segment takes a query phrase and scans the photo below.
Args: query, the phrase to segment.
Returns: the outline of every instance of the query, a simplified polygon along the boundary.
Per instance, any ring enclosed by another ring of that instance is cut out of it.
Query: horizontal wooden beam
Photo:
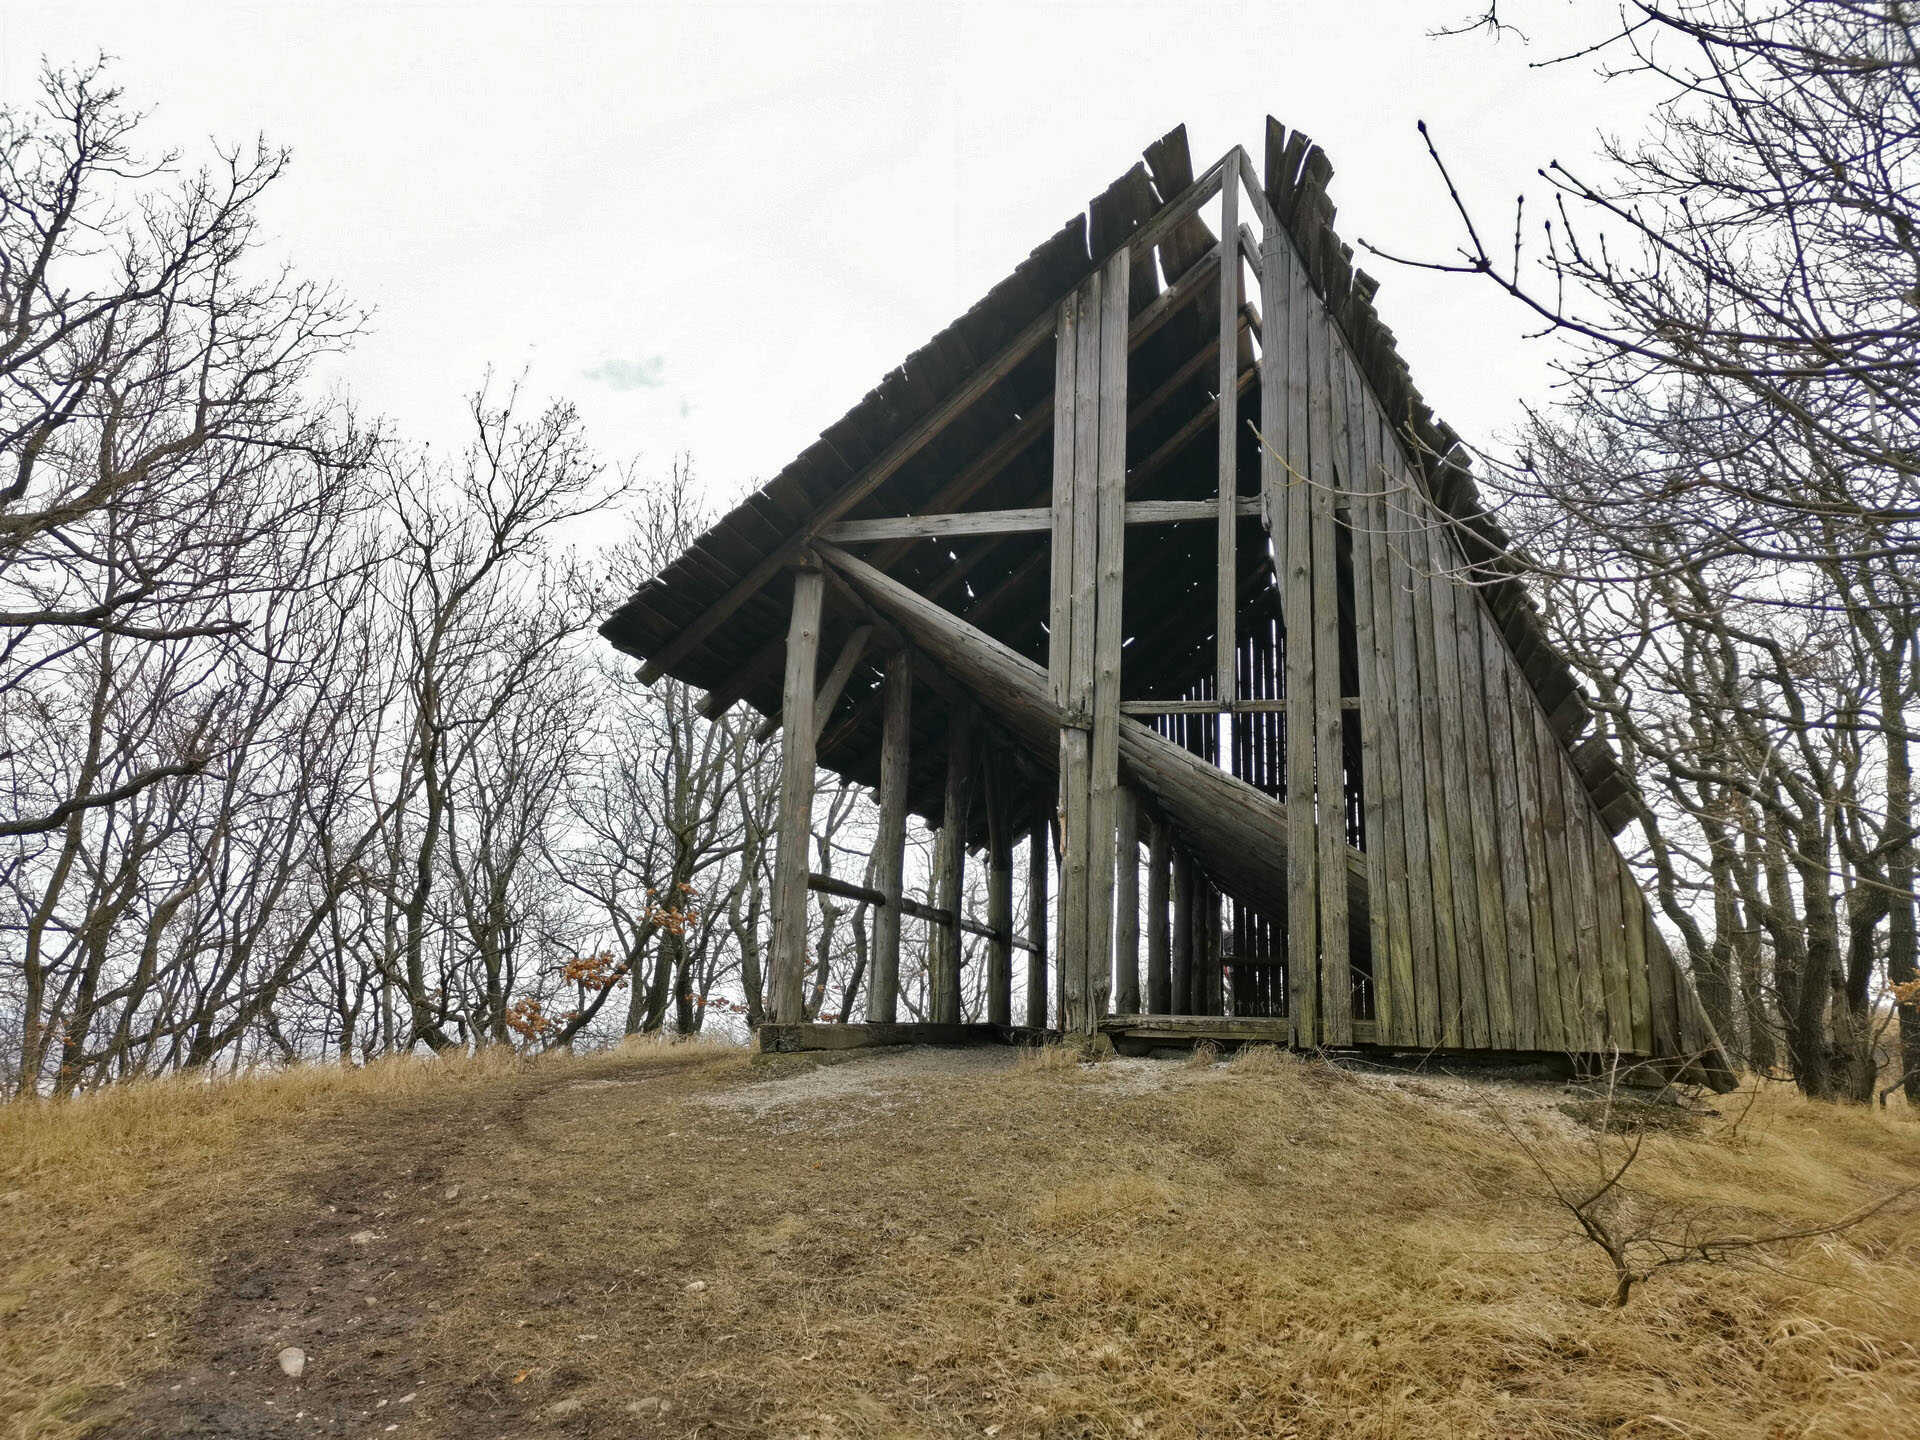
[[[819,873],[809,873],[808,888],[813,891],[883,907],[890,902],[883,892]],[[903,896],[899,902],[900,912],[943,926],[953,926],[954,911],[927,905]],[[990,927],[963,917],[959,926],[964,932],[991,939],[994,935]],[[1038,953],[1038,948],[1025,936],[1013,935],[1010,942],[1015,949]]]
[[[1178,700],[1150,700],[1122,701],[1119,708],[1123,715],[1141,716],[1232,713],[1237,714],[1284,713],[1288,701],[1283,697],[1270,699],[1236,700],[1228,703],[1210,699]],[[1357,710],[1360,705],[1359,697],[1343,697],[1340,702],[1342,709]]]
[[[929,538],[949,538],[1045,531],[1051,528],[1051,510],[1047,506],[1010,509],[887,517],[841,522],[826,528],[820,537],[829,543],[842,544]],[[1216,520],[1216,501],[1210,500],[1148,500],[1127,502],[1125,522],[1129,525],[1149,525]],[[1262,513],[1260,496],[1239,497],[1235,510],[1243,518],[1256,518]]]
[[[972,1023],[829,1023],[763,1024],[755,1033],[756,1050],[764,1054],[846,1050],[909,1045],[952,1047],[983,1045],[1038,1046],[1060,1039],[1058,1032],[1034,1027]]]
[[[1229,1017],[1151,1014],[1114,1014],[1103,1017],[1099,1023],[1101,1033],[1135,1040],[1192,1043],[1214,1040],[1236,1043],[1268,1043],[1284,1047],[1290,1043],[1292,1021],[1285,1017]],[[1375,1022],[1361,1020],[1353,1022],[1355,1044],[1370,1044],[1376,1042]]]

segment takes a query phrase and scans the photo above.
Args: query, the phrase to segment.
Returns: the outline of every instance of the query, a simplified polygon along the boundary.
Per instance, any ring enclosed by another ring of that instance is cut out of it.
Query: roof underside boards
[[[659,657],[746,577],[832,510],[838,519],[1044,506],[1052,499],[1053,342],[1037,344],[852,508],[834,504],[846,487],[937,410],[1133,234],[1195,183],[1183,126],[1168,134],[962,317],[914,354],[774,479],[733,510],[606,620],[601,632],[628,655]],[[1589,716],[1566,664],[1545,642],[1534,607],[1502,556],[1507,538],[1482,511],[1464,464],[1439,462],[1456,452],[1458,438],[1425,407],[1371,302],[1376,285],[1351,267],[1351,252],[1334,236],[1326,186],[1332,168],[1309,141],[1269,120],[1264,191],[1410,453],[1443,509],[1455,517],[1495,619],[1610,824],[1624,823],[1626,785],[1605,742],[1574,745]],[[1131,293],[1137,333],[1129,364],[1128,499],[1205,499],[1215,491],[1214,389],[1218,267],[1207,262],[1216,238],[1197,214],[1179,222],[1134,263]],[[1212,670],[1215,542],[1211,524],[1128,528],[1123,694],[1129,699],[1181,696]],[[1049,543],[1044,533],[862,545],[861,556],[916,592],[937,600],[1029,659],[1045,665]],[[791,581],[778,574],[668,667],[667,674],[724,698],[736,695],[769,716],[778,710]],[[821,736],[820,765],[861,784],[878,783],[880,660],[872,654],[857,667]],[[910,808],[933,821],[942,807],[946,716],[938,674],[924,672],[913,712]],[[1239,337],[1240,492],[1258,492],[1258,386],[1252,383],[1259,316],[1246,305]],[[1271,579],[1265,530],[1249,517],[1237,545],[1242,607],[1270,606]],[[866,616],[847,595],[830,593],[821,649],[828,661]],[[1021,825],[1052,809],[1046,785],[1022,786]]]

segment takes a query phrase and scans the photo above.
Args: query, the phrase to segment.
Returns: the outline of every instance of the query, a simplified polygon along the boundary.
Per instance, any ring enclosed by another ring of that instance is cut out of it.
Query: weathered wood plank
[[[783,740],[781,787],[776,823],[776,849],[770,965],[773,994],[772,1017],[778,1022],[799,1023],[805,1020],[804,977],[806,962],[809,856],[815,775],[816,733],[810,725],[792,726]],[[783,691],[783,712],[812,715],[825,581],[818,567],[795,572]]]
[[[1388,525],[1384,548],[1386,559],[1386,607],[1391,627],[1391,689],[1394,707],[1394,732],[1401,774],[1401,814],[1418,1044],[1432,1048],[1442,1041],[1441,948],[1433,867],[1429,854],[1429,815],[1434,805],[1435,773],[1423,740],[1423,696],[1418,635],[1424,627],[1420,617],[1426,594],[1424,583],[1417,574],[1410,512],[1401,477],[1398,452],[1379,414],[1374,415],[1374,453]]]
[[[1310,1047],[1320,1043],[1318,830],[1314,797],[1315,754],[1313,580],[1309,417],[1313,390],[1309,340],[1318,307],[1305,271],[1285,241],[1268,249],[1267,265],[1285,274],[1287,327],[1283,347],[1276,329],[1273,348],[1284,349],[1286,514],[1282,610],[1286,641],[1285,694],[1290,703],[1286,722],[1288,847],[1287,947],[1291,1013],[1297,1046]]]
[[[1381,435],[1365,402],[1365,379],[1350,362],[1345,368],[1354,483],[1357,488],[1354,559],[1357,627],[1363,687],[1371,687],[1371,704],[1362,706],[1366,840],[1370,861],[1377,852],[1379,870],[1369,867],[1369,894],[1385,898],[1372,903],[1377,1031],[1385,1042],[1419,1044],[1419,1030],[1403,809],[1405,802],[1399,747],[1400,701],[1394,686],[1394,593],[1390,580],[1391,530],[1382,492]]]
[[[1463,830],[1456,834],[1452,786],[1446,762],[1449,740],[1436,640],[1441,622],[1440,600],[1446,581],[1434,574],[1435,555],[1429,539],[1433,515],[1411,473],[1402,463],[1399,469],[1401,503],[1408,522],[1405,537],[1412,591],[1422,748],[1421,769],[1428,843],[1430,888],[1435,920],[1440,1045],[1451,1048],[1469,1042],[1463,1027],[1462,969],[1477,962],[1460,927],[1456,910],[1455,851],[1470,844]]]
[[[1346,846],[1345,752],[1341,686],[1341,620],[1334,513],[1342,500],[1336,409],[1344,411],[1344,399],[1337,391],[1332,318],[1316,299],[1308,335],[1308,359],[1311,387],[1308,416],[1311,493],[1312,635],[1316,812],[1320,1042],[1337,1046],[1351,1043],[1352,993],[1349,921],[1345,887],[1328,878],[1341,874]]]
[[[1582,785],[1583,812],[1582,825],[1588,839],[1595,882],[1598,917],[1598,958],[1602,969],[1609,1045],[1627,1054],[1634,1051],[1630,981],[1627,974],[1628,954],[1620,888],[1620,874],[1610,836]]]
[[[1592,853],[1584,825],[1587,799],[1564,748],[1556,746],[1553,758],[1561,786],[1565,818],[1564,834],[1567,847],[1577,949],[1581,1014],[1589,1048],[1599,1053],[1608,1047],[1606,997],[1601,956],[1597,900],[1592,865]]]
[[[905,828],[908,800],[913,679],[911,657],[902,648],[887,656],[883,689],[883,718],[878,820],[874,846],[873,880],[885,903],[874,913],[872,936],[872,977],[868,992],[868,1019],[891,1024],[897,1017],[901,910]]]
[[[1561,754],[1559,743],[1550,730],[1545,713],[1522,676],[1521,684],[1528,699],[1526,711],[1534,732],[1534,749],[1540,772],[1542,831],[1539,852],[1545,857],[1553,923],[1555,968],[1558,976],[1564,1044],[1569,1051],[1589,1050],[1593,1042],[1581,996],[1579,936],[1574,913],[1573,882],[1565,837],[1567,825],[1565,790],[1560,782]]]
[[[1622,925],[1626,943],[1630,995],[1632,1047],[1636,1053],[1647,1055],[1655,1054],[1652,1021],[1650,982],[1645,932],[1638,912],[1645,901],[1636,876],[1624,857],[1616,849],[1612,854],[1612,862],[1618,873]]]
[[[1471,802],[1469,807],[1482,946],[1482,970],[1490,1043],[1497,1049],[1515,1049],[1515,1015],[1504,890],[1504,874],[1498,841],[1494,765],[1490,741],[1490,704],[1483,674],[1481,632],[1487,625],[1477,595],[1455,541],[1449,540],[1449,559],[1455,563],[1454,610],[1461,683],[1461,702]]]
[[[1531,713],[1534,699],[1498,638],[1490,643],[1489,653],[1496,662],[1490,673],[1490,686],[1497,675],[1496,735],[1502,735],[1498,722],[1503,719],[1510,748],[1514,803],[1509,811],[1503,795],[1503,848],[1513,852],[1507,895],[1511,912],[1515,884],[1519,885],[1524,905],[1524,947],[1517,942],[1512,952],[1531,968],[1534,1013],[1529,1021],[1517,1015],[1519,1033],[1532,1036],[1536,1048],[1568,1048],[1564,1026],[1552,913],[1550,876],[1545,862],[1539,767]]]
[[[862,1024],[775,1023],[763,1025],[755,1032],[755,1048],[761,1053],[798,1053],[903,1046],[1042,1045],[1058,1038],[1057,1032],[1034,1026],[1015,1027],[991,1024],[901,1023],[870,1022]]]

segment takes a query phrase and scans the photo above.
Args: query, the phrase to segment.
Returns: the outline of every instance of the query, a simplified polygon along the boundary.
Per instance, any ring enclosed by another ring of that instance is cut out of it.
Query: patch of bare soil
[[[503,1150],[527,1143],[529,1111],[553,1092],[604,1086],[666,1086],[702,1061],[639,1064],[582,1082],[557,1069],[508,1077],[476,1095],[433,1097],[373,1109],[364,1123],[332,1123],[312,1137],[311,1167],[290,1191],[267,1205],[242,1207],[238,1217],[200,1237],[198,1247],[213,1267],[212,1284],[191,1326],[190,1359],[157,1375],[98,1417],[89,1433],[103,1440],[162,1440],[162,1436],[262,1440],[266,1437],[402,1434],[439,1435],[503,1434],[500,1421],[523,1407],[475,1390],[421,1339],[476,1259],[458,1242],[464,1216],[492,1204],[494,1196],[462,1176],[488,1173]]]

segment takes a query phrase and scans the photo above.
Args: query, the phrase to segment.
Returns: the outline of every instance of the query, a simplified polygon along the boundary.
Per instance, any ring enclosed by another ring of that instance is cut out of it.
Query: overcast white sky
[[[1414,126],[1426,118],[1468,194],[1501,213],[1541,163],[1591,156],[1597,128],[1637,129],[1644,100],[1578,66],[1530,72],[1571,22],[1564,0],[1531,6],[1535,45],[1430,39],[1426,30],[1471,8],[1472,0],[1270,0],[1240,4],[509,4],[456,0],[248,4],[0,2],[0,85],[11,102],[29,100],[41,58],[69,64],[106,50],[132,100],[154,111],[150,137],[203,155],[207,139],[267,137],[294,150],[294,166],[268,213],[278,246],[376,311],[374,325],[341,373],[363,405],[436,444],[461,443],[459,404],[488,366],[577,401],[603,454],[659,468],[687,449],[708,483],[725,491],[772,475],[897,363],[970,304],[1173,124],[1186,122],[1199,170],[1236,141],[1259,155],[1265,114],[1307,130],[1330,152],[1342,236],[1433,255],[1455,243],[1455,228]],[[1543,393],[1543,349],[1521,340],[1525,318],[1481,285],[1367,263],[1384,282],[1379,304],[1433,405],[1471,438],[1511,422],[1519,395]]]

